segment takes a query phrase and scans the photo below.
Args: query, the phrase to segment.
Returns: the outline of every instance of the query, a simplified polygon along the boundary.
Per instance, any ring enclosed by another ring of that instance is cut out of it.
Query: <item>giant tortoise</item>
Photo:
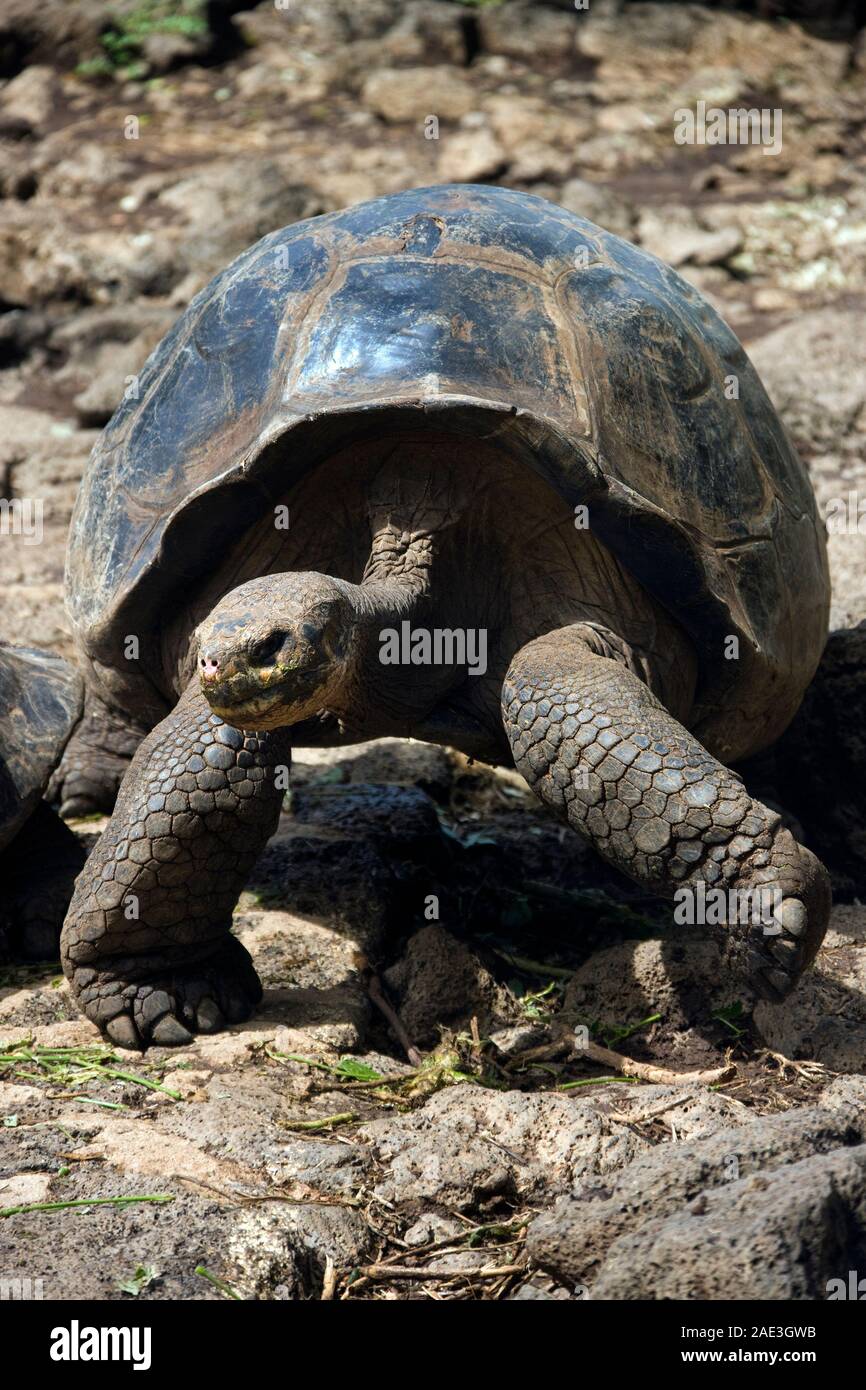
[[[84,852],[76,837],[42,798],[49,779],[82,712],[83,686],[79,674],[55,654],[0,642],[0,879],[0,959],[26,960],[56,958],[61,925],[71,896],[74,879],[84,860]]]
[[[151,358],[95,448],[77,501],[68,560],[68,600],[87,681],[86,739],[74,739],[60,781],[70,796],[113,795],[119,727],[140,739],[106,831],[79,880],[63,933],[63,964],[82,1009],[120,1046],[181,1042],[249,1014],[261,993],[249,956],[229,930],[236,897],[278,819],[291,745],[401,735],[451,745],[480,760],[513,761],[540,799],[622,871],[658,895],[772,892],[772,920],[731,912],[724,930],[728,965],[770,998],[784,997],[816,952],[828,920],[826,871],[726,765],[771,743],[790,722],[822,653],[829,611],[825,544],[807,475],[736,337],[695,289],[653,256],[540,198],[495,187],[453,185],[403,192],[276,231],[245,252],[198,295]]]

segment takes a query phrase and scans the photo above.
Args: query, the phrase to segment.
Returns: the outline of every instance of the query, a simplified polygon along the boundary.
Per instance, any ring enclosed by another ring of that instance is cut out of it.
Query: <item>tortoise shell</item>
[[[83,683],[79,674],[66,662],[54,655],[34,649],[0,644],[0,851],[6,846],[35,809],[71,733],[81,714],[83,699]]]
[[[691,727],[721,757],[768,743],[788,723],[816,666],[826,637],[829,594],[825,541],[808,477],[738,339],[696,290],[653,255],[538,197],[497,187],[450,185],[397,193],[273,232],[243,254],[196,297],[148,362],[95,448],[80,490],[72,526],[67,572],[68,600],[79,646],[89,661],[123,673],[125,635],[150,632],[214,566],[214,557],[295,481],[348,442],[419,424],[489,440],[545,477],[569,506],[587,505],[590,529],[692,636],[701,672]]]

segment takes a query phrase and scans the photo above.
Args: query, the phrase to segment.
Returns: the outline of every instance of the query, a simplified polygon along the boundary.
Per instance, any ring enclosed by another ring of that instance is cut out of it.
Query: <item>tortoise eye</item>
[[[254,665],[263,665],[273,661],[280,651],[286,639],[286,633],[280,630],[276,630],[250,648],[250,659]]]

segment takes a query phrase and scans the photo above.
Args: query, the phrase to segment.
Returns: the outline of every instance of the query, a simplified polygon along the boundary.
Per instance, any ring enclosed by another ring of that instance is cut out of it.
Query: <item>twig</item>
[[[680,1084],[700,1083],[710,1085],[729,1080],[736,1075],[736,1065],[728,1064],[720,1068],[682,1074],[651,1063],[637,1061],[591,1040],[575,1047],[574,1037],[564,1032],[551,1041],[517,1054],[508,1064],[508,1070],[534,1063],[553,1060],[570,1053],[610,1068],[626,1076],[653,1083]],[[585,1083],[565,1083],[570,1088],[583,1084],[593,1084],[591,1079]]]
[[[170,1193],[138,1196],[120,1196],[25,1204],[17,1206],[0,1208],[0,1218],[21,1214],[56,1211],[104,1205],[124,1206],[139,1203],[163,1203],[175,1201],[175,1197]]]
[[[493,948],[495,954],[518,970],[549,980],[558,980],[570,982],[576,974],[575,970],[537,962],[529,958]]]
[[[372,1001],[384,1016],[390,1025],[404,1050],[411,1065],[417,1068],[422,1065],[423,1057],[419,1050],[415,1047],[398,1015],[385,997],[380,980],[375,973],[371,973],[368,983],[368,993]]]
[[[243,1301],[238,1293],[228,1284],[214,1275],[202,1265],[198,1265],[195,1269],[195,1274],[205,1279],[221,1293],[226,1297],[238,1301]]]
[[[336,1267],[330,1256],[327,1256],[321,1295],[321,1301],[333,1301],[337,1279]]]
[[[337,1126],[349,1123],[357,1119],[359,1115],[355,1112],[342,1112],[316,1120],[310,1120],[284,1121],[285,1128],[298,1131],[314,1132],[324,1130],[331,1130]]]
[[[776,1063],[783,1077],[789,1069],[796,1075],[808,1080],[826,1079],[826,1077],[833,1074],[823,1063],[808,1060],[798,1061],[787,1058],[784,1054],[765,1048],[758,1056]]]
[[[202,1189],[222,1198],[230,1203],[241,1206],[254,1204],[275,1202],[301,1206],[354,1206],[359,1204],[353,1199],[349,1198],[328,1200],[313,1196],[293,1197],[280,1192],[266,1193],[237,1193],[230,1192],[199,1179],[175,1174],[173,1179],[192,1187]]]
[[[686,1084],[697,1083],[710,1085],[731,1079],[736,1075],[736,1065],[730,1064],[719,1068],[693,1072],[681,1073],[649,1063],[637,1061],[590,1041],[576,1050],[577,1054],[628,1075],[648,1082],[674,1084]]]
[[[480,1268],[468,1267],[463,1269],[441,1270],[436,1271],[421,1267],[404,1267],[381,1264],[360,1267],[360,1274],[364,1277],[375,1280],[405,1279],[410,1280],[450,1280],[459,1278],[496,1279],[524,1271],[524,1266],[518,1263],[491,1268]]]
[[[606,1076],[592,1077],[558,1084],[557,1089],[561,1091],[567,1091],[600,1085],[619,1084],[637,1084],[639,1078],[632,1076],[619,1075],[615,1076]]]
[[[526,1049],[518,1053],[505,1064],[505,1069],[510,1072],[517,1067],[538,1062],[552,1061],[565,1056],[574,1050],[574,1037],[563,1031],[559,1036],[551,1041]]]
[[[469,1225],[461,1235],[451,1235],[424,1246],[408,1246],[377,1262],[377,1267],[384,1268],[411,1257],[426,1257],[433,1254],[462,1253],[466,1241],[470,1241],[488,1233],[507,1234],[514,1228],[519,1232],[525,1229],[531,1218],[531,1214],[525,1214],[505,1222],[491,1222],[475,1225]],[[520,1241],[507,1241],[504,1245],[516,1244]]]

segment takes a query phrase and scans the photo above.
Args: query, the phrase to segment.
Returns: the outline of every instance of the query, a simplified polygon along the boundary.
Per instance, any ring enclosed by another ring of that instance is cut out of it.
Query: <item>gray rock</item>
[[[435,1094],[422,1108],[407,1115],[365,1124],[360,1131],[384,1170],[374,1192],[380,1200],[398,1203],[423,1201],[442,1203],[463,1212],[479,1210],[502,1199],[543,1200],[574,1190],[590,1175],[609,1175],[652,1146],[639,1127],[642,1120],[660,1110],[675,1117],[686,1135],[712,1132],[730,1125],[744,1108],[704,1088],[656,1086],[604,1088],[604,1093],[576,1100],[563,1094],[491,1091],[475,1085],[461,1084]]]
[[[591,1287],[592,1300],[672,1299],[683,1300],[726,1300],[734,1293],[738,1299],[779,1300],[826,1299],[835,1279],[847,1283],[849,1269],[862,1269],[866,1253],[866,1145],[790,1163],[784,1170],[748,1177],[723,1190],[704,1193],[685,1210],[665,1220],[650,1222],[636,1234],[624,1236],[612,1246]]]
[[[564,1003],[564,1017],[586,1023],[594,1019],[610,1025],[637,1024],[651,1014],[661,1013],[663,1022],[655,1027],[667,1036],[686,1031],[698,1022],[708,1023],[719,1009],[746,998],[743,983],[725,970],[725,952],[722,939],[706,927],[684,926],[668,930],[658,938],[639,941],[627,940],[593,954],[578,970],[566,988]],[[655,1032],[643,1032],[641,1038],[654,1038]]]
[[[448,0],[410,0],[405,5],[398,7],[401,15],[383,37],[382,44],[386,52],[398,61],[430,64],[442,61],[456,65],[463,65],[470,56],[464,27],[465,11]]]
[[[533,1047],[538,1046],[550,1040],[550,1030],[543,1021],[523,1021],[511,1026],[493,1030],[490,1034],[490,1040],[503,1057],[515,1056]]]
[[[536,1273],[533,1278],[518,1287],[510,1296],[509,1301],[570,1301],[585,1298],[589,1291],[579,1285],[573,1290],[568,1289],[552,1280],[544,1278],[540,1273]]]
[[[796,444],[809,456],[839,449],[850,435],[855,449],[866,430],[866,344],[862,330],[862,314],[856,309],[821,308],[801,314],[750,344],[749,354]]]
[[[277,11],[273,6],[259,6],[250,13],[238,15],[238,29],[256,42],[265,37],[278,36],[285,43],[287,30],[293,43],[313,48],[340,45],[354,46],[366,40],[381,40],[400,18],[403,7],[397,0],[366,0],[362,6],[355,0],[333,0],[325,7],[317,0],[292,0],[289,9]]]
[[[464,1233],[466,1228],[463,1222],[452,1216],[444,1216],[434,1211],[420,1217],[409,1226],[403,1234],[403,1239],[408,1246],[417,1247],[451,1239]]]
[[[430,113],[442,120],[456,120],[475,109],[477,98],[475,85],[461,70],[444,65],[439,67],[382,68],[371,73],[364,83],[361,94],[363,104],[389,123],[414,122],[421,123]]]
[[[866,1103],[866,1077],[855,1075],[842,1075],[834,1078],[823,1090],[820,1097],[820,1105],[823,1110],[844,1109],[848,1107],[863,1107]]]
[[[521,1016],[518,1004],[493,978],[469,949],[441,926],[431,925],[418,931],[409,939],[403,957],[386,971],[384,978],[393,996],[400,1018],[413,1042],[422,1047],[436,1045],[442,1025],[457,1031],[468,1027],[473,1016],[477,1018],[480,1031],[486,1036],[492,1029],[517,1020]]]
[[[560,1201],[552,1211],[542,1214],[529,1228],[527,1247],[534,1262],[562,1280],[590,1282],[595,1292],[594,1272],[601,1266],[612,1269],[613,1251],[624,1238],[639,1240],[647,1223],[654,1229],[712,1191],[779,1171],[781,1188],[795,1188],[790,1165],[849,1146],[862,1145],[866,1129],[862,1098],[857,1102],[841,1100],[834,1108],[810,1108],[757,1120],[743,1107],[738,1126],[671,1146],[665,1145],[637,1157],[611,1182],[585,1181],[579,1194]],[[628,1296],[677,1296],[660,1293]]]
[[[244,1285],[257,1298],[293,1299],[314,1296],[320,1287],[328,1259],[341,1269],[350,1269],[371,1256],[373,1243],[372,1233],[360,1213],[338,1206],[314,1205],[306,1206],[274,1203],[246,1210],[234,1220],[229,1230],[225,1254],[231,1265],[239,1270]]]
[[[106,344],[90,359],[90,380],[87,386],[74,397],[73,402],[78,419],[83,425],[98,426],[105,425],[121,404],[126,391],[134,392],[136,377],[155,343],[134,341],[127,344]]]
[[[26,68],[5,85],[0,93],[0,133],[15,135],[32,135],[40,133],[47,123],[55,107],[59,89],[54,71],[48,66],[34,65]]]
[[[481,45],[485,53],[505,56],[529,63],[539,62],[545,73],[571,67],[576,49],[579,26],[585,16],[579,16],[576,24],[574,13],[559,13],[545,6],[528,3],[509,3],[499,6],[480,7],[478,21]]]
[[[29,544],[25,536],[7,535],[0,546],[0,584],[8,594],[14,585],[15,601],[6,603],[0,616],[0,635],[5,640],[20,643],[25,632],[27,642],[40,642],[71,656],[71,642],[62,599],[64,550],[67,527],[83,466],[95,439],[95,432],[74,429],[74,423],[28,407],[0,405],[0,472],[4,495],[34,500],[42,504],[42,544]]]
[[[599,225],[619,236],[628,237],[631,233],[636,217],[636,209],[629,200],[617,194],[607,185],[579,178],[574,178],[565,183],[559,192],[557,200],[564,208]]]
[[[201,60],[207,56],[212,46],[212,35],[206,30],[201,34],[195,36],[176,32],[154,32],[145,37],[142,44],[142,57],[151,75],[166,73],[187,63]]]
[[[637,239],[644,248],[675,267],[690,264],[708,266],[727,262],[743,245],[743,234],[737,227],[731,226],[709,229],[703,227],[695,214],[685,207],[673,206],[660,209],[648,209],[641,214],[637,228]]]
[[[485,128],[448,132],[440,137],[437,164],[437,175],[444,182],[474,182],[492,179],[501,174],[508,164],[506,154],[493,132]]]
[[[320,199],[307,185],[300,183],[278,162],[270,158],[246,157],[223,160],[195,169],[157,194],[157,203],[172,214],[183,218],[190,232],[183,245],[189,267],[217,270],[254,242],[271,231],[327,210]]]
[[[69,300],[97,304],[124,302],[139,296],[167,293],[180,271],[172,253],[171,238],[159,229],[130,236],[104,224],[86,232],[71,231],[68,216],[63,215],[57,203],[34,198],[6,207],[0,243],[0,295],[11,303],[35,306]]]
[[[137,389],[137,376],[149,355],[176,318],[175,310],[163,306],[129,305],[121,309],[114,307],[85,311],[76,317],[75,322],[61,324],[51,333],[50,347],[69,353],[69,361],[56,373],[55,381],[66,390],[79,388],[72,401],[81,424],[103,426],[119,406],[126,393],[133,394]]]
[[[806,312],[749,345],[749,353],[798,449],[806,456],[821,512],[828,522],[828,545],[833,595],[831,627],[851,628],[866,617],[866,567],[862,561],[866,526],[862,463],[866,450],[866,349],[859,310],[832,307]],[[850,737],[851,720],[842,719],[842,739]],[[826,729],[824,742],[833,735]]]

